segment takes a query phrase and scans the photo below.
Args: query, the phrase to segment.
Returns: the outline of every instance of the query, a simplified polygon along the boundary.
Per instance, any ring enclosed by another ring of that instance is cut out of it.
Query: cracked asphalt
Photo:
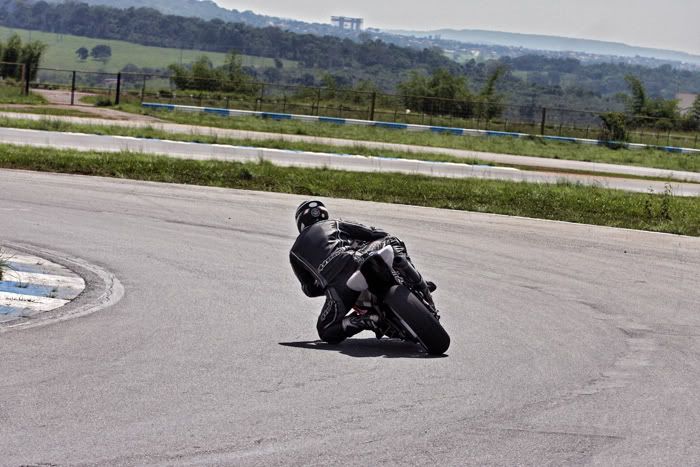
[[[377,340],[367,333],[336,347],[316,343],[315,320],[323,301],[304,298],[286,260],[294,235],[293,210],[302,198],[286,195],[2,170],[0,174],[0,213],[11,222],[0,222],[0,239],[51,249],[93,263],[117,275],[126,295],[113,306],[79,318],[0,334],[0,465],[378,465],[690,465],[700,463],[700,327],[698,273],[700,269],[700,239],[600,227],[481,214],[342,200],[325,200],[335,216],[381,226],[405,240],[417,267],[439,286],[435,298],[452,341],[447,358],[426,358],[409,344]]]

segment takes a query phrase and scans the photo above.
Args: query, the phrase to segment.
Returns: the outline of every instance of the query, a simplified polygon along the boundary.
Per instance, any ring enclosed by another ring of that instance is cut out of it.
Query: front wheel
[[[450,338],[438,320],[422,302],[408,289],[400,284],[391,288],[384,298],[384,302],[392,311],[401,322],[404,327],[426,350],[430,355],[443,355],[450,345]]]

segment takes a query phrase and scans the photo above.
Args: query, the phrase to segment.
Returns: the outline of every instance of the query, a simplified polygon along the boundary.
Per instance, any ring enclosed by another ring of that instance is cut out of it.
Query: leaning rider
[[[434,283],[424,281],[411,262],[403,242],[380,229],[365,226],[357,223],[330,219],[328,211],[322,201],[312,200],[302,203],[296,210],[295,218],[299,234],[290,252],[290,262],[305,294],[310,297],[326,296],[326,301],[318,319],[317,328],[320,337],[323,341],[334,344],[365,330],[372,330],[381,338],[381,331],[376,327],[380,317],[372,311],[361,316],[354,313],[348,316],[360,294],[346,286],[347,281],[360,265],[363,255],[380,249],[387,245],[392,245],[395,253],[394,268],[400,272],[406,281],[420,289],[428,300],[432,301],[430,293],[436,289]]]

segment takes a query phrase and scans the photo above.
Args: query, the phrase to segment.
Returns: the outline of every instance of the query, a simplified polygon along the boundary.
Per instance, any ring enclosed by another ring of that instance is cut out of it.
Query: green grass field
[[[46,149],[38,152],[33,148],[0,145],[0,168],[33,170],[176,183],[364,200],[482,212],[656,231],[696,236],[700,235],[700,204],[696,199],[677,197],[670,192],[660,195],[632,193],[566,183],[551,185],[470,179],[463,180],[396,174],[360,173],[320,169],[283,168],[267,163],[246,163],[184,160],[130,153],[117,154]]]
[[[87,112],[80,111],[79,109],[73,109],[55,108],[36,106],[8,107],[0,104],[0,112],[15,113],[28,114],[43,115],[48,117],[53,116],[61,116],[76,117],[91,118],[95,115]]]
[[[0,27],[0,40],[4,42],[14,33],[19,34],[23,41],[38,40],[45,43],[49,46],[41,62],[41,67],[69,70],[117,72],[129,63],[140,67],[159,68],[164,68],[173,63],[190,63],[202,55],[207,55],[216,66],[224,63],[225,54],[220,53],[143,46],[123,41],[96,39],[84,37]],[[112,47],[112,58],[104,64],[90,59],[81,62],[75,53],[78,48],[83,47],[90,49],[99,44],[104,44]],[[274,66],[274,59],[242,55],[243,66],[268,67]],[[296,62],[283,60],[284,66],[289,68],[296,67]]]
[[[21,85],[13,85],[11,86],[0,84],[0,104],[28,104],[33,105],[46,103],[45,99],[40,96],[33,94],[26,96],[23,93]]]

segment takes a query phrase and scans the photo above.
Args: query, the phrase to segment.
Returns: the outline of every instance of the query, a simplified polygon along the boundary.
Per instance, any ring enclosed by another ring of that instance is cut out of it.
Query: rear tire
[[[409,333],[414,335],[430,355],[443,355],[449,347],[450,343],[450,337],[437,319],[425,305],[412,293],[405,287],[400,284],[391,288],[384,298],[384,302],[403,323]]]

